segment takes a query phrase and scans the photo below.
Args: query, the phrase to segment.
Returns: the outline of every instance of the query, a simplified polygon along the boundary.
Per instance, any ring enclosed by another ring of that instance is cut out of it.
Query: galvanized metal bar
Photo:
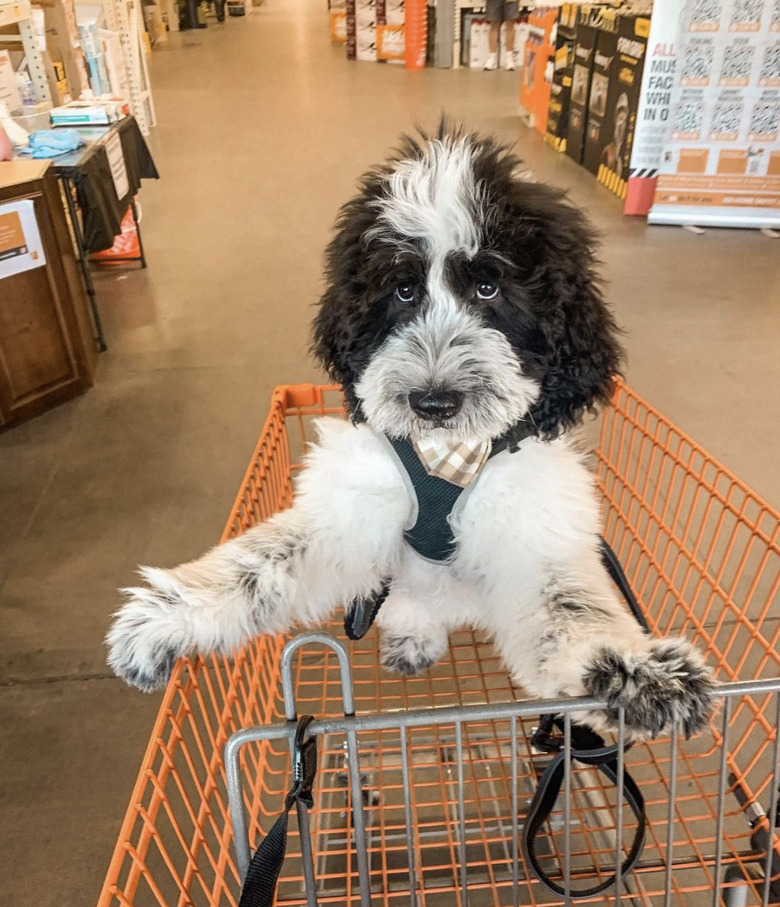
[[[463,767],[462,726],[460,722],[456,722],[455,727],[456,755],[457,785],[459,828],[460,873],[461,895],[461,907],[468,907],[467,866],[466,835],[464,788]]]
[[[720,880],[723,850],[722,835],[723,837],[724,803],[726,789],[728,736],[732,702],[731,698],[727,697],[724,703],[722,725],[722,735],[718,785],[716,827],[715,833],[716,837],[715,862],[713,875],[714,881],[712,907],[717,907],[720,899],[721,884]]]
[[[671,896],[674,838],[674,806],[676,793],[677,765],[678,727],[675,723],[671,728],[670,743],[669,797],[668,801],[667,822],[666,869],[665,878],[664,907],[671,907]]]
[[[357,734],[355,730],[351,729],[346,733],[349,764],[350,792],[354,832],[353,836],[357,857],[361,907],[371,907],[370,876],[367,847],[366,829],[359,759]]]
[[[436,727],[444,725],[453,725],[457,722],[483,722],[493,720],[506,720],[514,716],[520,718],[535,718],[540,714],[552,711],[562,714],[594,710],[602,710],[607,707],[607,703],[591,697],[573,699],[545,700],[529,700],[467,706],[455,706],[394,712],[389,712],[315,720],[308,729],[312,735],[327,733],[345,733],[348,728],[360,731],[396,730],[400,727]],[[758,696],[768,693],[780,692],[780,678],[769,680],[745,681],[720,685],[715,691],[716,699],[728,696]],[[246,742],[259,739],[278,739],[288,737],[288,732],[279,726],[265,728],[252,728],[236,733],[247,734]]]
[[[348,649],[343,643],[327,633],[312,630],[289,641],[284,647],[281,658],[281,675],[286,717],[290,721],[297,719],[292,665],[294,654],[302,647],[314,644],[322,645],[334,651],[339,661],[344,716],[354,716],[354,708],[352,675]]]
[[[567,712],[564,716],[564,747],[563,751],[564,759],[564,896],[567,907],[572,904],[571,877],[571,767],[572,759],[571,754],[572,750],[571,735],[571,714]]]
[[[301,849],[302,865],[307,903],[307,907],[318,907],[316,884],[316,880],[311,840],[311,834],[308,810],[299,799],[296,803],[296,808]]]
[[[250,862],[250,848],[246,815],[243,802],[239,756],[241,747],[248,741],[243,741],[241,732],[231,736],[225,745],[225,758],[226,780],[229,805],[233,829],[233,837],[236,854],[238,874],[243,884]]]
[[[616,830],[615,853],[615,875],[616,879],[614,894],[616,905],[620,905],[622,897],[622,885],[621,870],[623,854],[623,808],[625,761],[625,709],[621,706],[618,710],[617,762],[616,803]]]
[[[511,789],[512,811],[512,873],[513,907],[519,907],[519,816],[518,787],[518,762],[517,739],[517,718],[513,716],[510,720]]]
[[[774,765],[773,769],[771,802],[767,820],[767,842],[766,846],[767,852],[764,869],[765,873],[762,907],[768,907],[772,874],[773,858],[775,854],[773,843],[778,806],[778,785],[780,781],[780,694],[776,693],[775,736],[773,755]]]
[[[410,907],[416,907],[417,900],[416,889],[417,881],[416,876],[415,853],[413,843],[413,818],[410,795],[410,781],[407,746],[407,734],[406,729],[402,727],[400,731],[401,762],[406,834],[407,838],[407,854],[409,870],[409,901]]]

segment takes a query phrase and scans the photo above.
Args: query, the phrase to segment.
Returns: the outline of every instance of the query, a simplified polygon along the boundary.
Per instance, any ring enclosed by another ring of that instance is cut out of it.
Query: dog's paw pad
[[[184,653],[184,648],[177,643],[181,629],[175,616],[180,601],[174,601],[170,589],[143,587],[123,590],[129,599],[117,613],[106,638],[108,649],[108,664],[117,675],[129,684],[149,693],[164,686],[168,680],[178,657]]]
[[[387,670],[407,676],[414,676],[426,671],[436,663],[443,652],[443,648],[434,641],[410,636],[385,636],[382,641],[382,663]]]
[[[684,640],[662,639],[653,643],[647,652],[624,655],[607,646],[599,652],[584,677],[585,688],[591,695],[608,703],[607,718],[617,727],[619,707],[624,709],[626,727],[633,737],[656,737],[678,723],[686,737],[701,731],[714,711],[714,683],[712,675],[699,656]]]

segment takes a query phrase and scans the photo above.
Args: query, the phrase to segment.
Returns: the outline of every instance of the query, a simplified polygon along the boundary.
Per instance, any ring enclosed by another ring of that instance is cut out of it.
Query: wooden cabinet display
[[[75,257],[57,181],[49,161],[20,161],[0,164],[0,212],[6,203],[30,199],[32,203],[46,261],[45,265],[5,277],[0,276],[0,431],[33,416],[81,392],[92,385],[98,355],[86,297]]]

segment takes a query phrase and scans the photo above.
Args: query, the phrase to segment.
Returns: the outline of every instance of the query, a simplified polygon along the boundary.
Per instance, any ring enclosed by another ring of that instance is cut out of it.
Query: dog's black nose
[[[461,408],[464,396],[461,392],[435,389],[428,392],[420,392],[416,391],[409,394],[409,403],[413,411],[422,418],[428,420],[443,420],[451,418],[457,414]]]

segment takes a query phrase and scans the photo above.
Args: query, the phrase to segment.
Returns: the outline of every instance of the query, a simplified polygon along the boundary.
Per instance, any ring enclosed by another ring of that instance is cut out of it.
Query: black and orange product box
[[[595,175],[598,173],[600,155],[605,133],[605,124],[608,119],[608,97],[613,73],[617,66],[618,16],[611,11],[600,16],[596,34],[590,88],[587,109],[582,163],[584,167]]]
[[[565,151],[568,130],[569,112],[578,8],[576,4],[566,3],[561,6],[557,29],[546,131],[546,142],[559,151]]]
[[[520,103],[530,115],[534,128],[544,136],[546,132],[548,110],[552,80],[551,69],[555,48],[552,43],[553,31],[559,16],[559,7],[552,8],[537,8],[528,17],[529,33],[525,46],[520,91]]]
[[[580,165],[583,160],[586,127],[588,115],[588,107],[598,32],[596,27],[581,21],[577,25],[573,52],[572,75],[572,83],[570,93],[566,153]]]
[[[615,32],[603,37],[600,33],[593,80],[595,84],[603,46],[605,58],[610,56],[608,89],[602,115],[591,105],[589,122],[586,131],[585,167],[601,178],[604,168],[621,180],[627,180],[629,173],[629,165],[641,92],[641,84],[651,20],[646,16],[618,15]]]

